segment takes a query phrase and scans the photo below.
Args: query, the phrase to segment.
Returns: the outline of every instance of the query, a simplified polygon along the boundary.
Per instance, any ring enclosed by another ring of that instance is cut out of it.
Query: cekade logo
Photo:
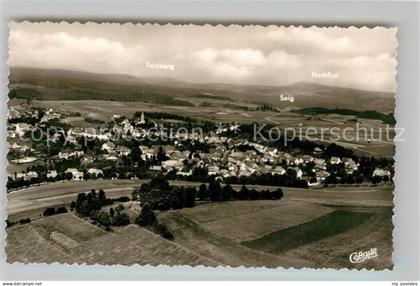
[[[351,263],[361,263],[367,260],[372,259],[378,257],[378,253],[377,248],[372,248],[368,251],[364,251],[354,252],[350,254],[349,258]]]

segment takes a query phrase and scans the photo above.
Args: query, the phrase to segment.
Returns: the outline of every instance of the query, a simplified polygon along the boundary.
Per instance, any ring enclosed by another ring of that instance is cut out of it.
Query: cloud
[[[266,55],[261,50],[251,49],[223,49],[208,48],[192,53],[192,61],[196,63],[198,69],[204,72],[215,80],[222,80],[227,78],[233,81],[247,81],[255,77],[260,77],[265,74],[270,73],[274,73],[279,69],[285,69],[292,70],[302,66],[301,56],[295,55],[291,55],[281,50],[275,50]],[[268,75],[268,77],[272,77],[272,75]]]
[[[293,69],[301,67],[304,65],[303,59],[303,55],[298,55],[290,54],[282,50],[276,50],[272,52],[271,52],[266,59],[266,63],[264,64],[270,65],[275,68],[286,68],[290,70]]]
[[[304,51],[303,50],[315,52],[318,51],[335,54],[340,53],[354,53],[356,50],[354,44],[348,36],[336,37],[331,37],[321,30],[293,27],[291,28],[268,31],[265,36],[268,40],[288,46],[292,49]]]
[[[341,74],[338,80],[323,83],[362,89],[394,91],[396,66],[396,29],[378,28],[373,29],[363,28],[318,28],[263,26],[229,26],[159,25],[105,24],[34,23],[10,23],[9,53],[9,65],[14,66],[23,66],[79,70],[103,73],[124,73],[139,76],[163,76],[185,81],[277,85],[282,85],[300,81],[315,81],[311,76],[311,72],[328,72]],[[145,68],[147,62],[175,65],[175,71],[152,70]]]
[[[285,50],[304,51],[309,54],[320,54],[324,56],[347,55],[347,56],[362,55],[368,55],[380,53],[395,52],[396,42],[395,34],[397,29],[375,28],[376,29],[360,28],[320,28],[314,27],[310,28],[298,27],[280,28],[271,30],[261,34],[259,38],[283,47]]]
[[[265,58],[260,50],[248,49],[223,49],[219,50],[212,48],[206,48],[206,49],[193,52],[192,55],[192,60],[199,66],[201,70],[210,74],[213,78],[226,77],[233,79],[241,79],[252,75],[256,69],[256,67],[261,65],[265,62]]]
[[[395,76],[397,63],[395,57],[390,55],[389,53],[385,53],[381,54],[368,56],[358,56],[340,59],[331,64],[335,69],[340,71],[341,79],[343,83],[350,86],[357,81],[358,86],[371,90],[380,90],[395,91]]]
[[[132,47],[126,47],[120,43],[103,38],[91,37],[75,37],[64,32],[39,34],[29,33],[17,30],[18,31],[11,31],[9,41],[11,48],[9,54],[9,61],[10,65],[23,66],[29,66],[45,68],[51,68],[84,69],[85,64],[90,67],[90,71],[97,72],[109,71],[108,72],[132,73],[135,66],[141,61],[142,49],[140,46]]]

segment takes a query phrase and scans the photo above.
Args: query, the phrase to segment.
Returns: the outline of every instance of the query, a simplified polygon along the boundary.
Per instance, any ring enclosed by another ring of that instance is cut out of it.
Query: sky
[[[11,22],[9,38],[9,66],[48,68],[86,71],[100,73],[115,73],[128,74],[140,77],[168,77],[183,81],[205,83],[224,83],[280,86],[302,81],[368,90],[394,92],[396,87],[395,79],[396,69],[397,29],[380,27],[373,28],[303,27],[221,25],[214,26],[182,25],[134,24],[60,23],[44,22],[40,23],[20,22]]]

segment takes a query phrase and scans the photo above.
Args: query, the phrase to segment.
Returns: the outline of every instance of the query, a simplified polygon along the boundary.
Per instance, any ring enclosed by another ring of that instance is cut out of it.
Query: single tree
[[[106,226],[110,226],[111,224],[111,218],[109,214],[105,212],[100,212],[97,216],[97,220],[101,225]]]
[[[208,198],[207,186],[205,184],[201,184],[199,187],[198,196],[201,201],[202,201]]]
[[[219,182],[215,180],[213,180],[209,183],[209,187],[210,199],[212,201],[219,201],[221,196],[221,187]]]
[[[195,203],[196,189],[192,187],[188,187],[183,190],[183,206],[187,208],[191,208],[195,206]]]
[[[130,224],[130,220],[128,215],[125,213],[123,213],[117,212],[112,219],[112,225],[117,226],[124,226]]]
[[[157,221],[154,213],[150,207],[149,204],[145,204],[142,208],[139,216],[136,218],[135,223],[143,227],[154,225],[156,222]]]

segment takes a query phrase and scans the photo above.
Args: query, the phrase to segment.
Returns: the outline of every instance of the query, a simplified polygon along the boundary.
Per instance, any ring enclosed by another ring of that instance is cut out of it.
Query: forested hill
[[[302,114],[314,115],[321,114],[334,114],[349,115],[364,119],[373,119],[380,120],[386,124],[395,125],[396,121],[393,113],[385,114],[378,112],[374,110],[358,111],[347,109],[331,109],[319,107],[311,107],[309,108],[302,108],[294,111],[294,112]]]
[[[16,98],[47,100],[87,100],[138,101],[151,102],[159,104],[184,105],[192,105],[188,98],[195,97],[200,97],[227,102],[265,104],[280,107],[309,107],[320,106],[328,108],[339,108],[357,110],[375,110],[387,114],[393,112],[395,105],[394,93],[368,91],[342,87],[323,85],[314,83],[298,82],[290,85],[280,86],[245,85],[214,83],[195,83],[179,81],[171,78],[139,78],[131,75],[111,74],[100,74],[76,71],[11,67],[9,81],[9,98]],[[280,95],[294,97],[294,102],[285,102],[280,100]]]

